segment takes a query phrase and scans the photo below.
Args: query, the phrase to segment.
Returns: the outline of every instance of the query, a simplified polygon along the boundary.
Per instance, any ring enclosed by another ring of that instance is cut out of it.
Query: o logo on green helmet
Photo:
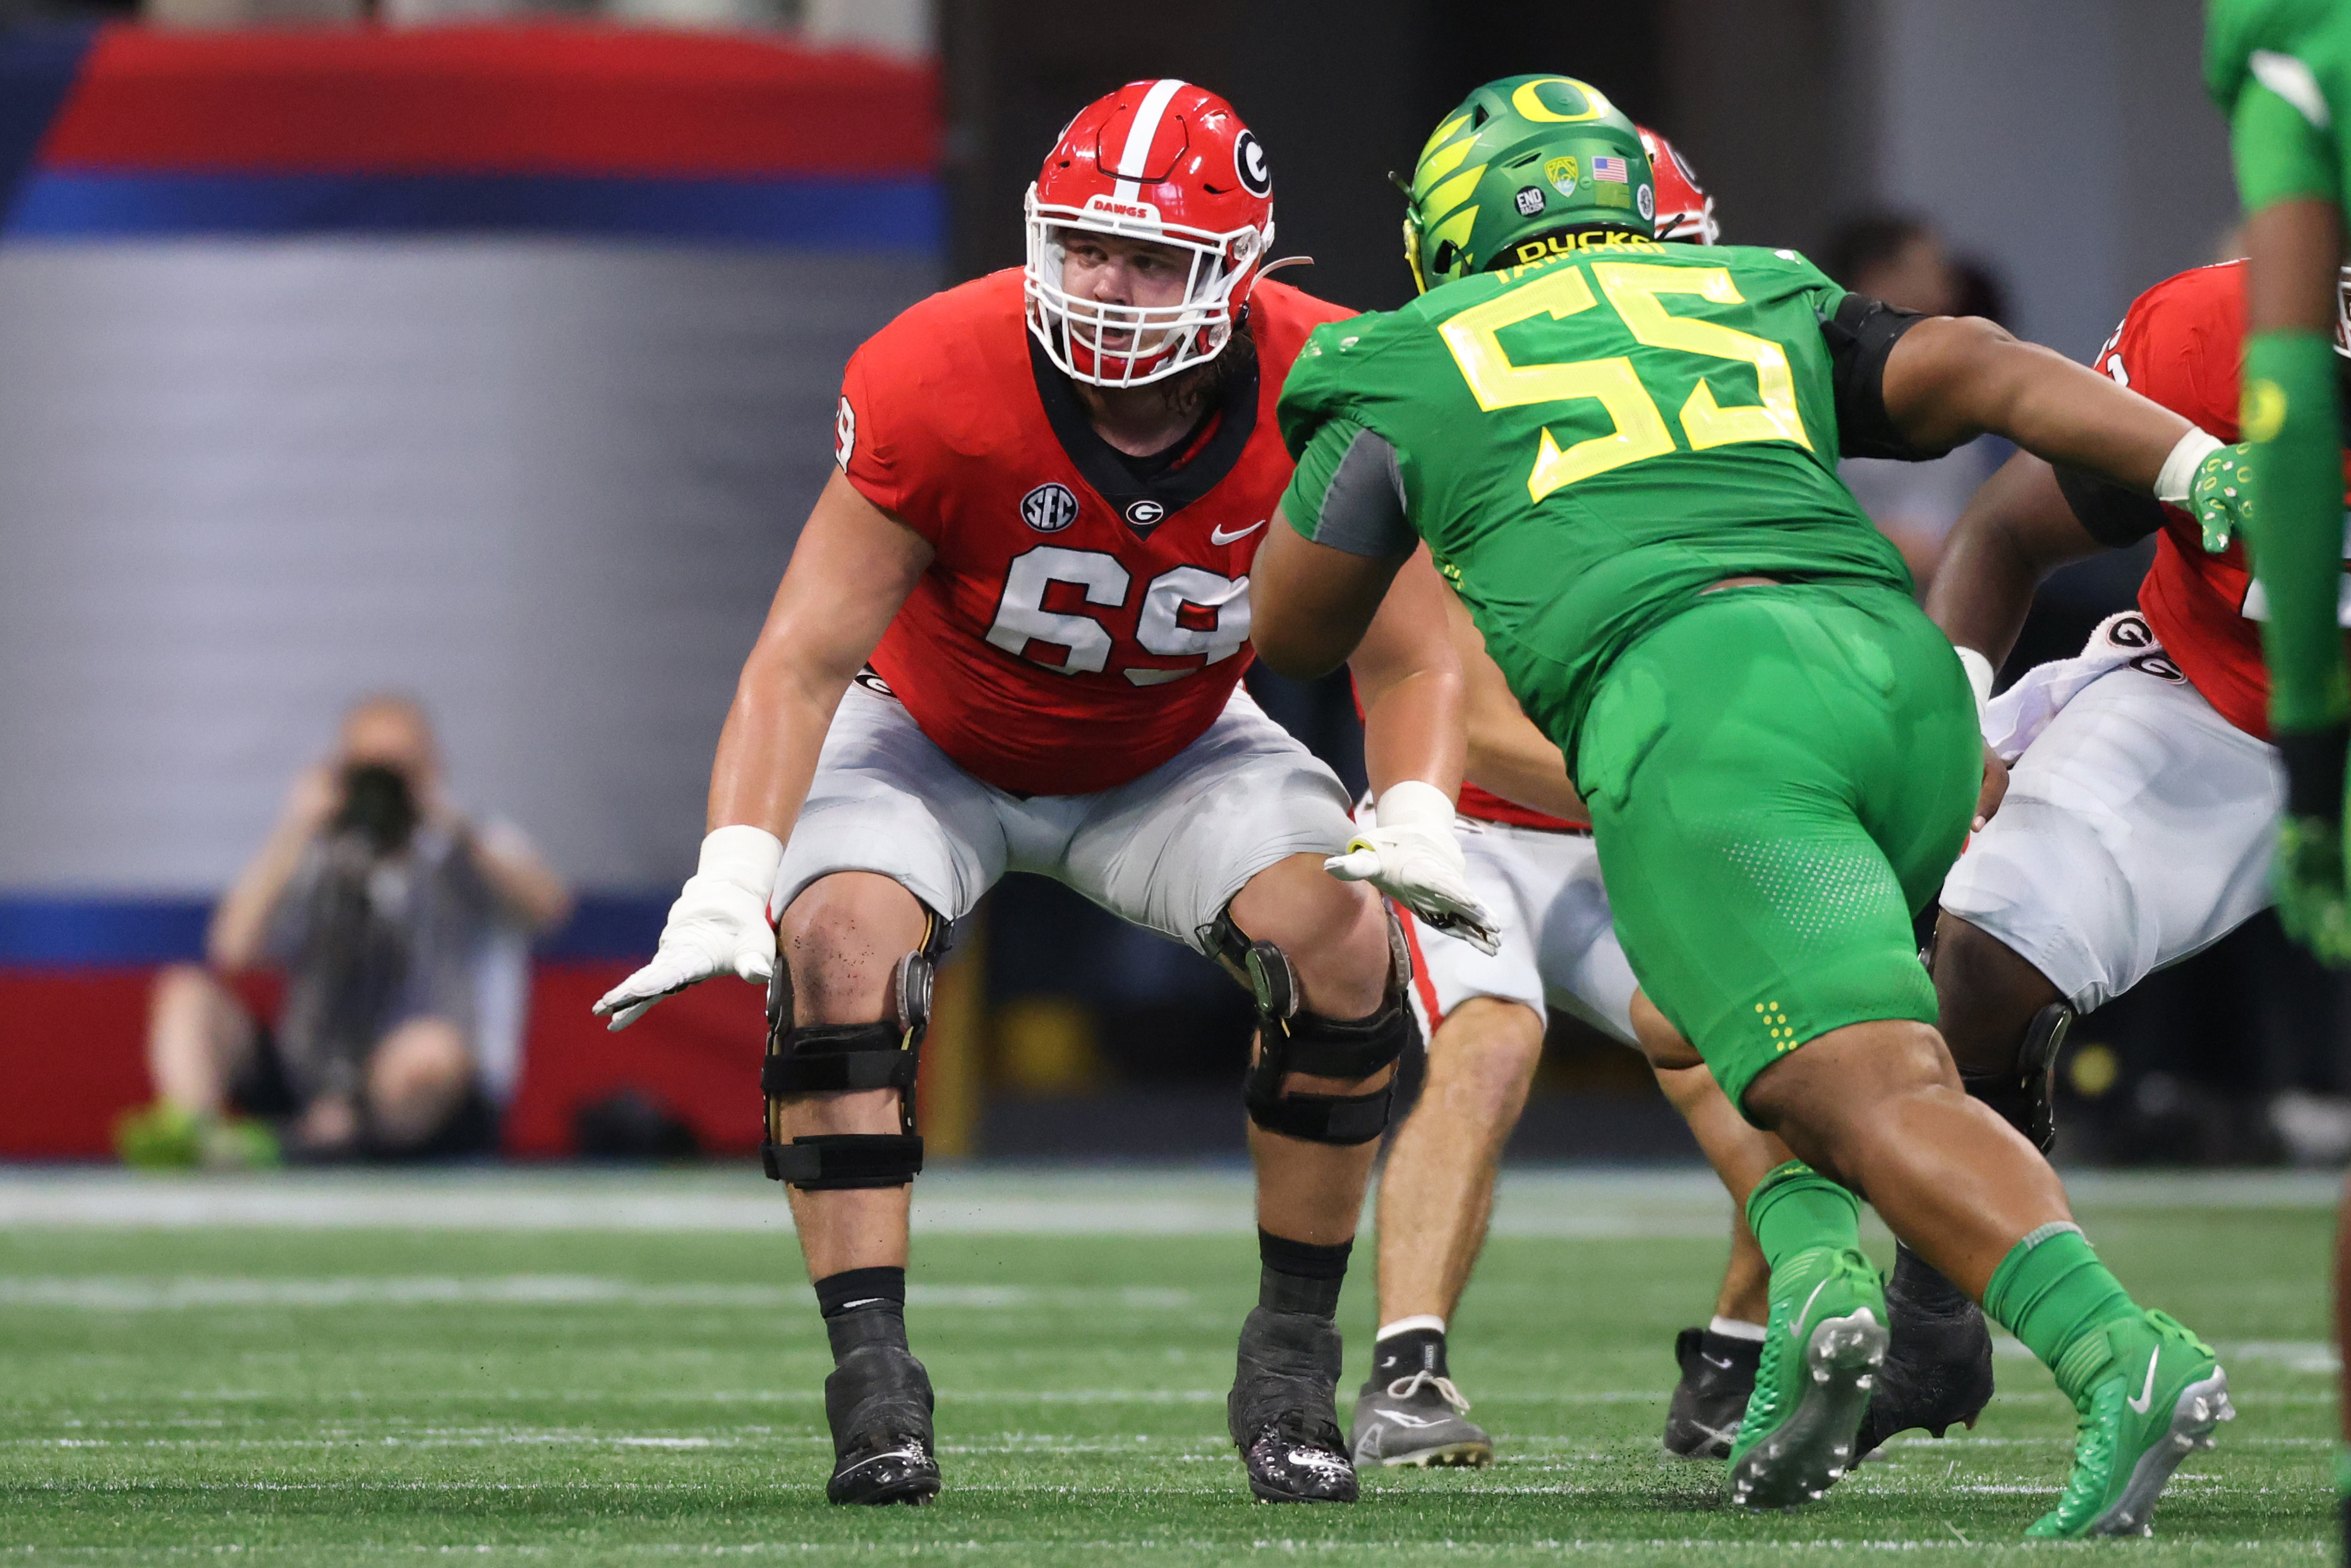
[[[1604,119],[1614,109],[1603,94],[1587,84],[1563,77],[1545,77],[1523,82],[1511,93],[1510,107],[1527,120],[1547,123],[1575,123]],[[1548,87],[1564,88],[1581,100],[1583,108],[1573,112],[1562,112],[1544,102],[1539,89]]]

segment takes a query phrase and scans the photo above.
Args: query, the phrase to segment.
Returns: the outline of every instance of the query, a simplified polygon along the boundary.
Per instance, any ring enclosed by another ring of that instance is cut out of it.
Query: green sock
[[[2042,1227],[2020,1240],[1995,1270],[1981,1303],[1989,1315],[2016,1336],[2056,1374],[2062,1391],[2077,1399],[2083,1384],[2105,1364],[2103,1356],[2084,1358],[2082,1364],[2068,1364],[2067,1354],[2107,1324],[2132,1315],[2139,1310],[2095,1253],[2076,1226],[2054,1225]]]
[[[1800,1162],[1789,1161],[1767,1174],[1752,1191],[1747,1206],[1748,1221],[1766,1259],[1776,1270],[1785,1259],[1816,1247],[1856,1248],[1858,1244],[1858,1201],[1855,1195]]]

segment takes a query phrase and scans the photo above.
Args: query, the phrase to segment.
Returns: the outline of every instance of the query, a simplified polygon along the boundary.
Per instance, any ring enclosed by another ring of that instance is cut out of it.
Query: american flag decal
[[[1599,155],[1591,159],[1591,170],[1593,180],[1619,183],[1629,183],[1626,161],[1620,157]]]

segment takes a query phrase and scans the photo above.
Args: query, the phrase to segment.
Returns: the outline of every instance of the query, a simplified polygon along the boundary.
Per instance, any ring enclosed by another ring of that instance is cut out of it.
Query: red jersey
[[[2238,542],[2218,556],[2203,550],[2198,524],[2185,510],[2166,506],[2155,560],[2140,588],[2140,608],[2168,655],[2219,713],[2241,730],[2266,739],[2268,687],[2258,624],[2264,601]],[[2241,261],[2189,270],[2158,284],[2138,297],[2095,361],[2095,368],[2230,444],[2239,440],[2239,398],[2246,310]]]
[[[1457,809],[1460,815],[1485,821],[1552,831],[1590,831],[1589,820],[1572,821],[1522,807],[1465,779],[1461,785]]]
[[[854,487],[929,541],[936,556],[887,630],[871,662],[929,738],[975,778],[1016,794],[1085,794],[1125,783],[1172,758],[1218,716],[1249,661],[1248,571],[1293,469],[1274,417],[1280,383],[1314,326],[1353,314],[1270,279],[1255,287],[1247,316],[1256,360],[1234,367],[1222,404],[1174,465],[1126,461],[1094,433],[1071,383],[1031,347],[1017,267],[944,291],[909,308],[857,350],[845,371],[835,457]]]

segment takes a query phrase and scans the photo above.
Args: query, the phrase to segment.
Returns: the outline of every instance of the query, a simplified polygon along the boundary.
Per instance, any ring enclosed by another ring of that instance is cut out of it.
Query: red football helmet
[[[1106,387],[1146,384],[1211,359],[1226,346],[1273,241],[1271,180],[1263,148],[1224,99],[1173,78],[1133,82],[1087,106],[1066,128],[1027,196],[1026,293],[1029,328],[1057,367],[1074,378]],[[1107,305],[1064,290],[1065,235],[1072,229],[1149,241],[1190,253],[1189,273],[1181,303],[1165,306]]]
[[[1651,163],[1656,207],[1654,225],[1656,239],[1705,245],[1717,245],[1720,236],[1712,197],[1701,189],[1687,161],[1664,136],[1646,127],[1636,127]]]

